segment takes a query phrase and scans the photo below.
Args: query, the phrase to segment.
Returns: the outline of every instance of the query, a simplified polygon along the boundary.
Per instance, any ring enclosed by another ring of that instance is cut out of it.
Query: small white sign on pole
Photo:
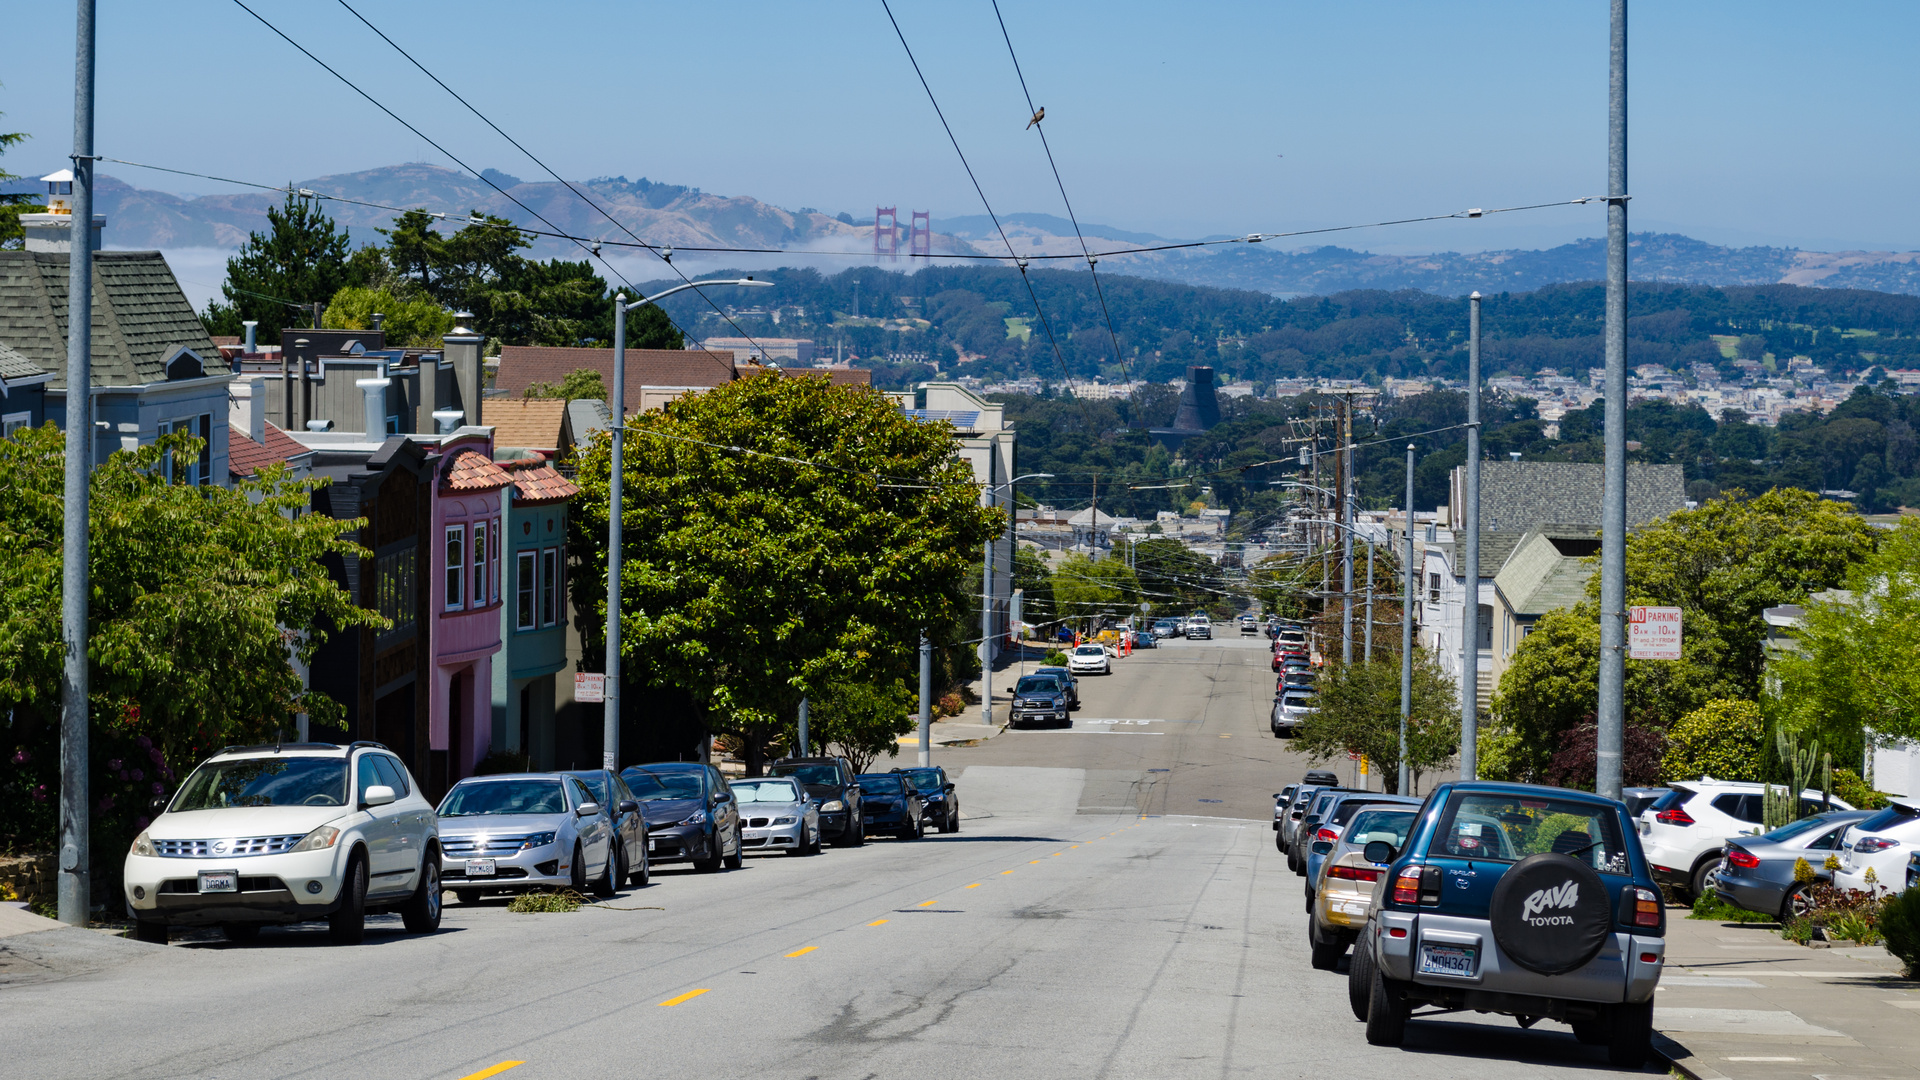
[[[1628,657],[1637,660],[1678,660],[1682,658],[1682,610],[1677,607],[1657,607],[1637,606],[1629,609],[1628,630]]]
[[[582,703],[605,703],[605,674],[580,672],[575,675],[575,701]]]

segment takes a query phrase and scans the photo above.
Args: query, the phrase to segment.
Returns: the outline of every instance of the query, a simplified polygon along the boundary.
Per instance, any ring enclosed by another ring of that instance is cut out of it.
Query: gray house
[[[208,441],[199,461],[187,466],[179,479],[194,484],[227,483],[228,372],[221,366],[220,355],[159,252],[94,252],[91,399],[95,429],[93,460],[150,443],[161,434],[184,429]],[[67,393],[67,297],[70,254],[63,250],[0,251],[0,346],[44,373],[42,415],[64,427]],[[14,378],[1,372],[11,388]],[[0,354],[0,370],[9,362]]]

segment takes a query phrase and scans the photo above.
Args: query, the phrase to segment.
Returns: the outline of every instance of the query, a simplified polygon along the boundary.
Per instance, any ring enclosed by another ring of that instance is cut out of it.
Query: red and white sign
[[[1655,607],[1637,606],[1629,609],[1628,630],[1628,657],[1639,660],[1678,660],[1682,658],[1682,610],[1677,607]]]
[[[603,703],[605,699],[605,674],[578,672],[575,677],[575,701],[583,703]]]

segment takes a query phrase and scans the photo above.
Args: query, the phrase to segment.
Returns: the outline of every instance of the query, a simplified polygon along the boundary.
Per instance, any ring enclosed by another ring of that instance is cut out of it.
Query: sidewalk
[[[1788,1078],[1920,1077],[1920,982],[1903,979],[1899,962],[1881,946],[1812,949],[1784,941],[1772,924],[1744,924],[1686,919],[1686,908],[1668,908],[1666,971],[1659,984],[1654,1019],[1656,1049],[1666,1054],[1681,1074],[1700,1080],[1776,1080]]]

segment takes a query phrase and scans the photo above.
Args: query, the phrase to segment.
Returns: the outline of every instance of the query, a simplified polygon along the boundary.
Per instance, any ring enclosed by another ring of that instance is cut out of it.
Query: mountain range
[[[1417,290],[1454,296],[1471,290],[1520,292],[1559,282],[1595,280],[1604,276],[1604,240],[1592,237],[1549,249],[1390,255],[1329,246],[1289,249],[1242,243],[1104,257],[1100,263],[1109,270],[1154,279],[1291,296],[1322,295],[1353,289]],[[808,255],[872,251],[875,226],[809,209],[787,210],[747,196],[724,196],[642,178],[602,177],[573,185],[646,242],[683,248],[782,248],[802,263]],[[431,164],[411,163],[304,180],[292,185],[331,196],[323,205],[360,243],[377,241],[374,229],[388,225],[395,212],[361,203],[425,208],[458,216],[476,209],[531,228],[547,228],[512,200],[517,200],[565,233],[617,243],[631,240],[626,231],[559,182],[529,181],[490,169],[485,180]],[[1817,252],[1771,247],[1725,248],[1677,234],[1635,234],[1629,263],[1634,279],[1724,286],[1783,283],[1920,295],[1920,252]],[[236,248],[265,224],[265,209],[282,199],[275,191],[184,197],[134,186],[103,174],[96,189],[98,212],[108,216],[107,243],[116,248]],[[1071,222],[1047,214],[1016,213],[999,219],[1017,254],[1080,254]],[[992,220],[978,214],[935,221],[934,254],[991,254],[1006,249]],[[1111,226],[1082,225],[1094,252],[1177,241]],[[545,257],[581,257],[580,246],[564,240],[541,238],[531,253]]]

